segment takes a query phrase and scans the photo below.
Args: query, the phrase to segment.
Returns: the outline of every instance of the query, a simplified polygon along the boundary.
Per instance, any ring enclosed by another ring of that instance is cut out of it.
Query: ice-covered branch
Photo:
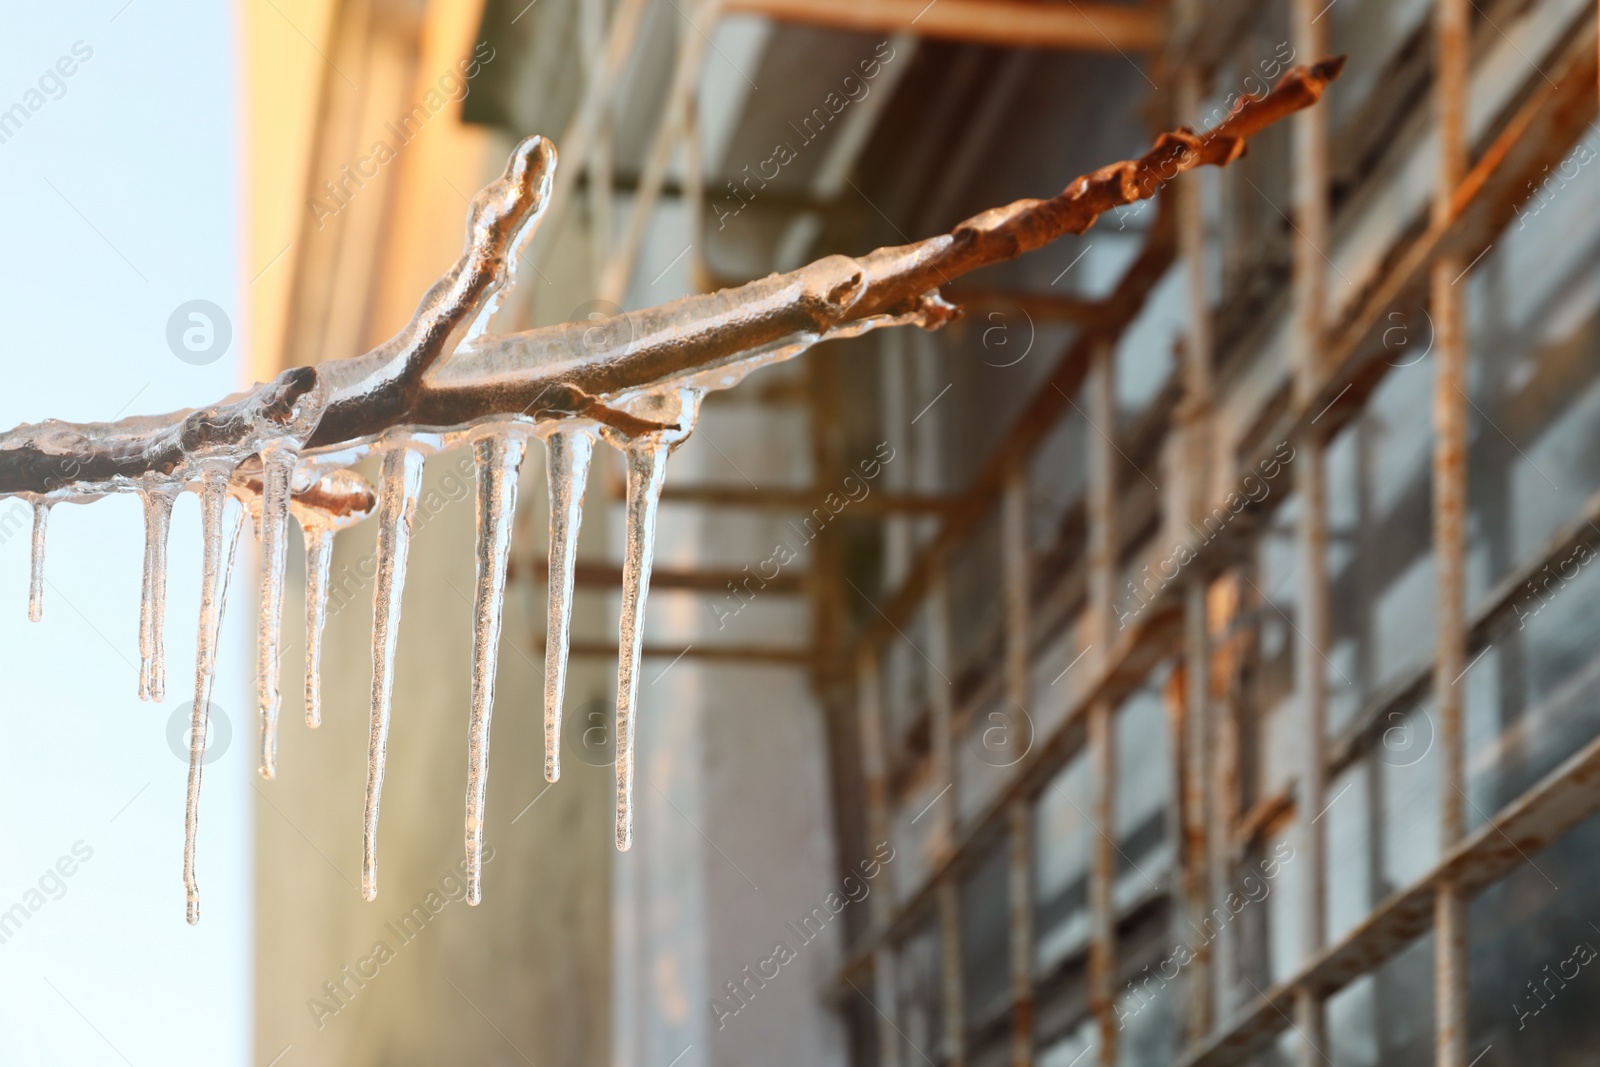
[[[609,318],[497,336],[487,331],[497,307],[510,290],[521,251],[548,203],[557,158],[550,142],[534,136],[518,144],[504,173],[471,201],[465,250],[397,335],[366,354],[285,371],[272,381],[205,408],[101,424],[40,423],[0,433],[0,494],[25,498],[35,506],[33,613],[37,618],[48,507],[117,492],[139,492],[145,501],[147,535],[140,632],[140,697],[162,700],[166,543],[173,498],[188,488],[201,494],[204,552],[186,836],[185,879],[191,923],[200,913],[194,861],[201,765],[222,609],[242,517],[248,509],[261,545],[257,678],[262,776],[274,775],[278,716],[279,636],[289,518],[301,525],[307,560],[307,722],[320,722],[320,641],[333,533],[376,512],[379,522],[362,890],[368,900],[377,894],[376,847],[402,594],[411,530],[427,454],[471,444],[480,482],[466,817],[470,902],[479,900],[490,732],[500,617],[518,468],[529,436],[543,437],[549,459],[551,521],[546,681],[546,776],[559,777],[559,729],[581,500],[593,444],[601,438],[627,456],[628,480],[617,703],[617,845],[631,845],[633,756],[642,625],[651,569],[653,530],[668,454],[692,432],[703,395],[824,341],[901,323],[936,328],[959,313],[938,288],[963,274],[1087,230],[1103,212],[1149,198],[1184,170],[1234,161],[1257,132],[1318,100],[1344,64],[1335,59],[1290,71],[1266,97],[1247,100],[1212,131],[1164,133],[1146,155],[1080,177],[1051,199],[1021,201],[984,212],[941,236],[856,257],[830,256],[795,271]],[[370,452],[382,454],[379,489],[342,467]]]
[[[198,462],[213,454],[251,454],[251,445],[289,434],[277,428],[321,384],[305,447],[312,453],[368,443],[395,428],[451,432],[494,418],[533,421],[586,419],[638,435],[651,428],[614,405],[617,396],[694,374],[709,388],[743,375],[716,372],[853,327],[854,332],[893,320],[939,326],[956,312],[933,291],[963,274],[1087,230],[1104,212],[1151,197],[1177,174],[1202,165],[1224,165],[1241,155],[1250,136],[1316,101],[1344,64],[1339,58],[1289,71],[1268,96],[1246,100],[1220,125],[1205,133],[1170,132],[1140,159],[1116,163],[1077,179],[1051,199],[1021,201],[971,217],[948,234],[858,257],[830,256],[799,270],[595,322],[568,323],[498,337],[481,332],[543,207],[555,166],[555,151],[543,137],[520,143],[504,175],[473,199],[467,249],[396,336],[364,355],[286,371],[272,382],[208,408],[102,424],[47,423],[20,426],[0,436],[0,493],[63,497],[141,489],[148,476],[164,481],[184,472],[197,482]]]

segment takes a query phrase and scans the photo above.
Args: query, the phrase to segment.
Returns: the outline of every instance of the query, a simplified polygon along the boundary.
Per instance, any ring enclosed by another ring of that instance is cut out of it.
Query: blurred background
[[[612,846],[615,674],[624,474],[615,452],[598,449],[587,491],[560,783],[543,782],[541,720],[548,510],[541,448],[524,463],[500,656],[483,904],[460,899],[475,484],[469,451],[429,458],[405,595],[375,903],[359,887],[375,523],[336,542],[319,730],[300,717],[303,554],[291,546],[278,780],[255,776],[250,662],[255,560],[246,552],[234,576],[202,805],[203,923],[182,923],[181,852],[192,624],[198,598],[198,508],[185,495],[173,518],[166,702],[135,700],[141,522],[126,496],[51,515],[43,623],[26,622],[29,508],[0,502],[0,639],[11,687],[0,711],[0,1063],[69,1064],[989,1065],[1588,1064],[1600,1057],[1600,968],[1600,584],[1600,186],[1595,4],[1586,0],[249,0],[228,6],[113,0],[18,15],[0,46],[0,170],[14,339],[0,421],[93,420],[202,404],[287,367],[356,355],[390,336],[461,250],[466,204],[532,132],[556,141],[562,177],[504,318],[517,327],[589,319],[946,231],[962,219],[1143,151],[1163,128],[1209,126],[1300,63],[1349,54],[1322,106],[1268,131],[1230,168],[1185,176],[1087,232],[944,288],[966,316],[937,333],[904,328],[825,345],[708,399],[696,433],[669,462],[645,640],[634,849]]]

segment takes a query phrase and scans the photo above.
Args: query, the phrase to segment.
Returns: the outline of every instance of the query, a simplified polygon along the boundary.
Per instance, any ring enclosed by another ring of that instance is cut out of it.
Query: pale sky
[[[159,707],[137,700],[138,622],[142,528],[137,500],[128,496],[54,509],[50,520],[43,622],[27,622],[29,535],[24,505],[0,503],[0,840],[0,915],[45,883],[42,905],[0,947],[0,1061],[8,1065],[231,1065],[248,1063],[250,1051],[252,712],[248,692],[251,556],[242,554],[229,605],[216,699],[234,727],[230,746],[205,774],[200,836],[201,925],[185,925],[182,874],[185,762],[168,746],[168,720],[192,695],[199,560],[198,508],[187,494],[174,512],[167,628],[168,693]],[[246,337],[239,258],[240,91],[231,5],[106,0],[89,4],[12,5],[0,50],[0,288],[14,332],[5,346],[0,426],[44,419],[103,420],[206,403],[240,387]],[[214,362],[200,366],[177,359],[167,342],[167,322],[179,304],[208,299],[232,317],[232,346]],[[46,876],[77,844],[80,858],[70,877]],[[13,103],[31,111],[18,130],[3,125]]]

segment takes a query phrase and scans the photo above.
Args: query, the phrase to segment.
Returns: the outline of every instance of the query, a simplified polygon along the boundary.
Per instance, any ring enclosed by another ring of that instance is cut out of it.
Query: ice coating
[[[222,464],[206,468],[201,474],[200,497],[202,528],[202,582],[196,652],[195,683],[190,736],[190,758],[186,798],[184,868],[188,924],[198,924],[200,912],[200,896],[196,876],[196,845],[202,768],[209,722],[209,705],[215,672],[216,654],[227,582],[232,566],[243,509],[234,510],[231,523],[225,523],[225,509],[230,469]]]
[[[51,503],[47,501],[36,501],[33,505],[28,618],[34,623],[42,620],[43,577],[47,522]]]
[[[261,547],[261,559],[257,655],[258,712],[260,716],[258,770],[263,779],[274,779],[278,721],[281,702],[278,661],[288,533],[290,489],[296,460],[295,453],[278,444],[262,451],[262,489],[258,511],[252,514]]]
[[[582,503],[594,442],[590,432],[581,430],[558,430],[545,436],[550,519],[544,708],[545,778],[554,784],[560,777],[560,740],[575,577],[577,543],[582,519]]]
[[[145,547],[140,618],[140,661],[139,699],[159,703],[165,698],[164,621],[167,584],[167,550],[172,509],[178,490],[171,486],[158,486],[142,492],[145,526]]]
[[[638,685],[643,643],[643,621],[653,560],[656,525],[668,454],[692,432],[702,394],[696,389],[679,389],[642,395],[631,401],[632,412],[670,427],[635,439],[608,429],[607,440],[623,451],[627,465],[624,544],[620,614],[616,719],[616,847],[623,852],[632,847],[633,824],[634,748],[638,699]]]
[[[326,620],[334,536],[337,532],[368,517],[376,506],[376,495],[364,478],[350,470],[336,470],[324,475],[310,486],[298,490],[290,497],[289,508],[301,527],[306,562],[306,659],[305,692],[306,719],[308,727],[315,728],[321,724],[320,684],[322,639]]]
[[[465,823],[467,902],[473,905],[480,903],[484,820],[495,681],[507,567],[516,503],[518,474],[525,449],[523,436],[499,432],[474,442],[474,455],[477,478],[477,519],[476,586],[473,617],[473,655],[468,743],[469,765]]]
[[[654,535],[669,446],[658,439],[649,439],[631,444],[626,450],[627,466],[626,524],[619,631],[619,654],[616,713],[616,847],[623,852],[631,848],[633,833],[634,746],[638,697],[637,684],[641,664],[643,635],[642,623],[653,561]]]
[[[370,902],[377,895],[377,830],[391,710],[394,662],[409,545],[425,459],[420,451],[402,446],[384,453],[380,475],[378,557],[374,591],[372,646],[373,667],[367,777],[363,831],[362,896]]]
[[[331,568],[334,531],[324,524],[302,522],[302,528],[306,565],[306,589],[305,594],[306,622],[305,714],[308,727],[317,728],[321,722],[320,679],[322,639],[327,614],[328,584]]]
[[[1165,133],[1144,156],[1084,175],[1047,200],[1023,200],[976,215],[945,235],[856,257],[832,256],[795,271],[605,319],[495,336],[485,331],[512,278],[517,256],[548,203],[556,155],[541,137],[519,142],[503,175],[479,193],[469,207],[466,248],[397,335],[364,355],[286,370],[271,381],[204,408],[86,425],[49,420],[0,433],[0,495],[19,495],[36,508],[29,616],[40,614],[46,509],[63,499],[84,502],[112,492],[173,493],[200,483],[206,529],[206,595],[203,599],[185,855],[191,922],[199,915],[192,862],[200,764],[224,595],[245,507],[262,512],[254,526],[263,543],[260,670],[263,723],[276,722],[275,670],[281,605],[284,490],[307,540],[307,715],[313,724],[321,718],[317,681],[333,531],[367,516],[378,503],[370,488],[303,484],[306,477],[405,442],[413,446],[385,455],[378,578],[375,589],[373,694],[362,895],[376,896],[375,842],[400,600],[424,448],[448,449],[479,440],[490,425],[553,434],[551,494],[568,525],[552,542],[550,638],[555,698],[547,691],[547,777],[559,775],[560,692],[571,609],[571,573],[586,454],[595,428],[627,455],[629,474],[618,710],[618,846],[629,847],[638,671],[656,515],[667,453],[691,430],[700,391],[733,387],[752,370],[797,356],[816,343],[898,324],[937,328],[959,311],[940,297],[937,287],[979,267],[1009,259],[1068,233],[1083,233],[1104,211],[1150,197],[1176,174],[1200,165],[1224,165],[1239,156],[1248,137],[1316,101],[1343,66],[1337,58],[1290,71],[1268,95],[1249,98],[1211,131]],[[145,591],[141,595],[141,695],[160,699],[164,538],[148,494]],[[492,685],[492,646],[487,665],[475,657],[474,710]],[[274,456],[300,456],[302,482],[280,479]],[[271,769],[270,729],[263,729],[263,768]],[[481,723],[485,764],[489,707],[485,698]],[[226,495],[238,495],[244,507],[227,509]]]

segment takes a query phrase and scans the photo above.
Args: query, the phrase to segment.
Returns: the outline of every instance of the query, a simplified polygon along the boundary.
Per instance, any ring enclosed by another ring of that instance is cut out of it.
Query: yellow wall
[[[285,323],[296,259],[294,245],[307,211],[307,185],[322,83],[329,76],[332,30],[339,6],[332,0],[245,0],[241,17],[246,87],[244,197],[248,220],[244,275],[250,326],[250,373],[262,380],[281,370]],[[488,157],[492,134],[460,125],[454,107],[407,145],[397,160],[399,190],[388,208],[381,230],[381,262],[374,291],[365,295],[372,312],[364,344],[376,344],[404,323],[421,295],[459,253],[463,242],[466,197],[472,196],[495,167]],[[396,119],[474,47],[482,0],[434,1],[423,9],[418,63],[412,86],[401,90],[393,108],[373,102],[374,117]],[[339,73],[374,83],[393,70]],[[384,7],[374,4],[373,24],[384,25]],[[410,31],[390,22],[386,28]]]
[[[240,14],[245,82],[244,181],[243,202],[247,220],[243,273],[249,321],[249,373],[259,381],[276,374],[293,263],[289,248],[297,234],[304,205],[304,186],[317,100],[326,63],[319,52],[325,52],[334,6],[333,0],[244,0]]]

